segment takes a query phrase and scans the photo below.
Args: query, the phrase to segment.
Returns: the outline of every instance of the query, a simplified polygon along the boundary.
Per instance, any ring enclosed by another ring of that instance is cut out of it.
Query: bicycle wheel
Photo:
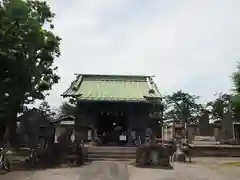
[[[10,162],[8,158],[4,157],[3,164],[3,169],[9,172],[11,171]]]
[[[29,160],[31,165],[35,165],[37,162],[36,152],[34,151],[33,150],[30,154]]]

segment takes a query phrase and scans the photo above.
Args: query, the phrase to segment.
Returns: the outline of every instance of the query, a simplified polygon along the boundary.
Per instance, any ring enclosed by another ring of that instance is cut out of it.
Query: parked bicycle
[[[29,156],[29,163],[32,165],[36,165],[37,163],[37,155],[36,148],[32,148],[30,151]]]
[[[2,169],[9,172],[10,170],[10,162],[6,154],[7,149],[5,145],[4,147],[0,148],[0,169]]]

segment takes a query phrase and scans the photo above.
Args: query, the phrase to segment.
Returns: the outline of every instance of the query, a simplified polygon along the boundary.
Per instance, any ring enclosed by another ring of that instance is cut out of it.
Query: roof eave
[[[130,103],[151,103],[151,102],[144,99],[142,100],[115,100],[111,99],[113,100],[109,99],[77,99],[78,102],[115,102]]]
[[[60,95],[64,98],[67,97],[72,97],[76,98],[82,96],[82,94],[66,94],[64,93]]]
[[[158,96],[143,96],[145,99],[150,100],[162,100],[162,97]]]

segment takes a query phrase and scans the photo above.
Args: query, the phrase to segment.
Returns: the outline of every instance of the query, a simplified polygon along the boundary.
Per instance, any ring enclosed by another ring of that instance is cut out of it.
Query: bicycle
[[[6,147],[2,147],[1,149],[0,147],[0,168],[4,170],[9,172],[11,170],[10,167],[10,162],[8,158],[7,159],[6,151]]]
[[[37,163],[37,155],[36,148],[32,148],[30,151],[29,156],[29,163],[32,165],[36,165]]]

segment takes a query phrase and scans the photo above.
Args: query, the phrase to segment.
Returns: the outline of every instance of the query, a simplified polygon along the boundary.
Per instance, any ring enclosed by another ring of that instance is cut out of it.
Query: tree
[[[214,101],[210,102],[207,103],[207,106],[211,107],[211,111],[212,119],[217,120],[221,120],[223,119],[225,114],[227,111],[231,111],[232,115],[233,121],[239,121],[240,117],[240,107],[238,101],[235,100],[235,98],[239,98],[237,96],[225,93],[219,93],[218,92],[217,97]]]
[[[188,123],[198,121],[199,114],[202,107],[200,104],[196,103],[196,100],[200,97],[192,95],[182,91],[178,91],[170,95],[167,96],[163,99],[165,99],[165,103],[166,109],[164,113],[164,119],[168,119],[180,121],[180,122],[184,123],[185,127],[185,137],[188,142]]]
[[[47,101],[43,101],[39,106],[39,108],[38,108],[41,112],[47,116],[53,117],[52,116],[56,115],[56,113],[52,111],[51,107],[50,106]]]
[[[233,92],[234,90],[234,95],[232,99],[233,104],[234,108],[234,114],[235,116],[234,120],[236,121],[240,121],[240,62],[238,62],[237,69],[235,73],[234,71],[232,78],[234,87]]]
[[[234,90],[233,88],[234,93],[232,98],[233,108],[234,121],[236,121],[240,122],[240,62],[238,62],[237,69],[237,71],[233,73],[232,80],[233,80]]]
[[[216,94],[217,98],[213,101],[207,103],[207,106],[210,107],[211,107],[211,114],[213,119],[218,120],[222,119],[224,116],[224,114],[228,109],[231,102],[231,95],[229,94],[223,93],[220,93]]]
[[[178,120],[182,122],[194,122],[199,116],[200,110],[202,106],[200,104],[196,103],[196,100],[200,97],[186,93],[182,91],[178,91],[170,95],[169,95],[164,98],[165,102],[165,108],[164,115],[164,119]]]
[[[64,102],[60,107],[60,117],[63,116],[71,116],[76,117],[77,113],[77,105],[74,103]]]
[[[231,98],[233,99],[232,102],[232,107],[233,121],[236,122],[240,122],[240,104],[238,100],[235,100],[235,97]]]
[[[237,71],[233,73],[232,79],[233,81],[234,89],[233,89],[236,94],[239,95],[240,95],[240,62],[238,62],[237,69]]]
[[[53,33],[53,26],[52,22],[54,15],[45,1],[21,0],[3,0],[0,6],[0,103],[0,120],[10,128],[16,125],[15,121],[17,113],[22,111],[22,107],[26,104],[32,103],[37,99],[43,100],[47,94],[48,90],[51,90],[52,86],[59,81],[59,77],[56,73],[57,68],[54,64],[54,59],[60,56],[59,43],[60,45],[60,38]],[[14,132],[15,128],[12,129]]]

